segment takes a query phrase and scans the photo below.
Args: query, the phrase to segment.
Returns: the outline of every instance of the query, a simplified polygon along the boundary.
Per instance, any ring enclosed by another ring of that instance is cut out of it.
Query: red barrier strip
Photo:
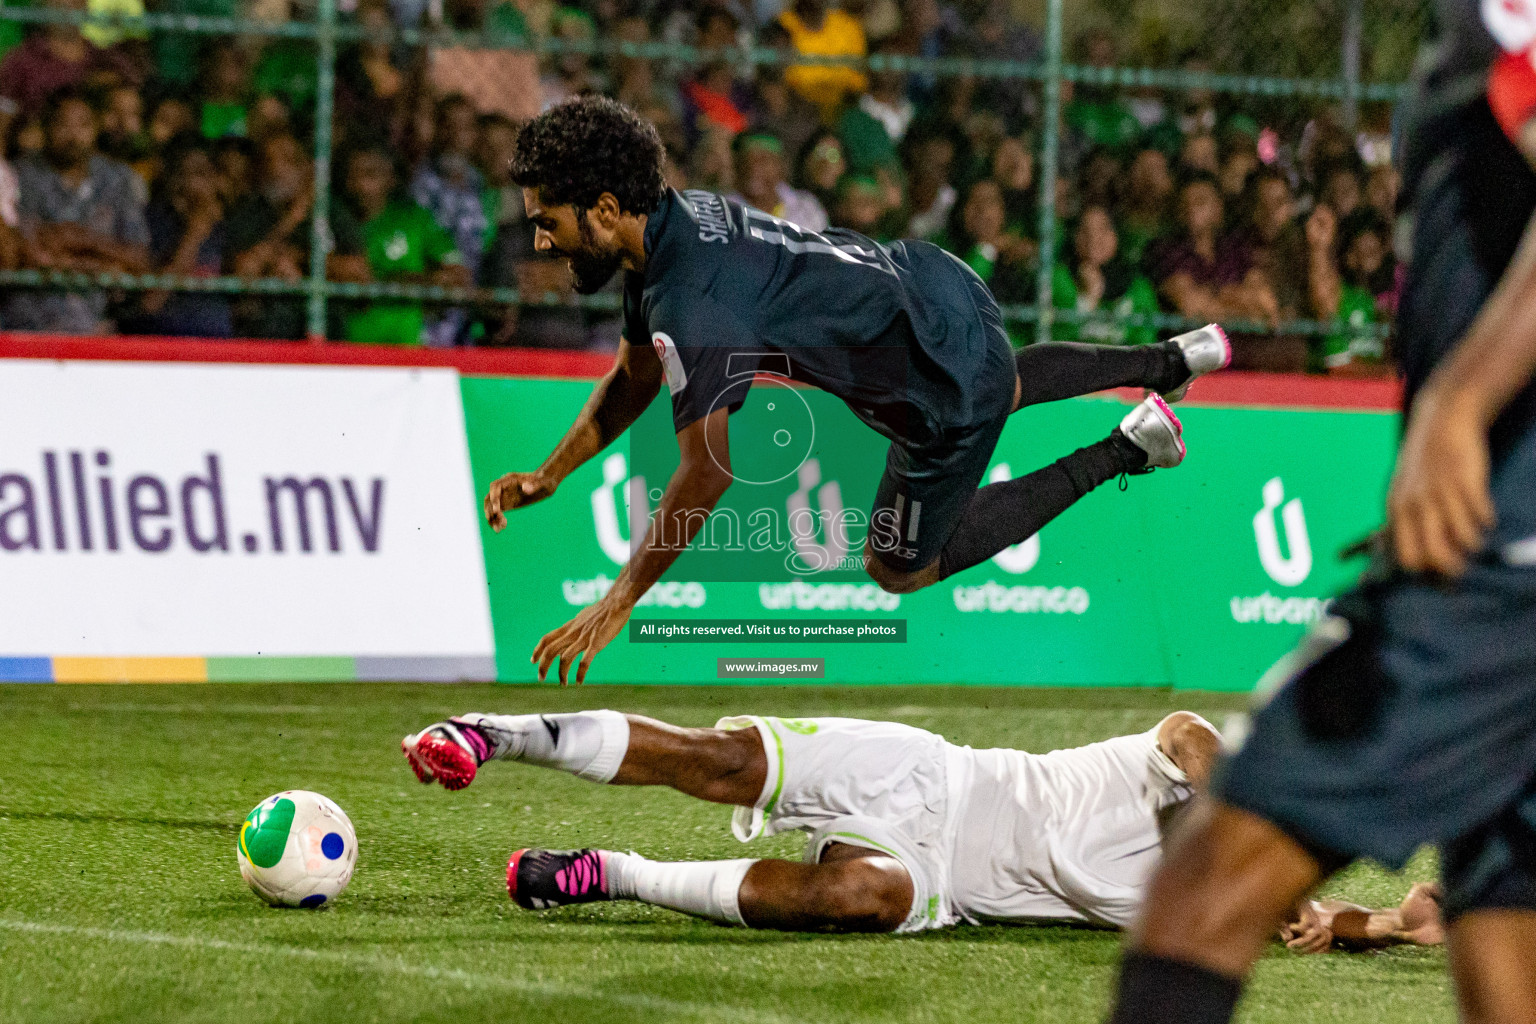
[[[0,358],[173,362],[385,366],[404,367],[453,367],[468,375],[526,376],[587,379],[599,378],[612,366],[613,358],[608,354],[537,349],[432,349],[359,344],[131,337],[86,338],[70,336],[0,332]]]
[[[1395,413],[1401,409],[1402,382],[1395,378],[1351,379],[1313,375],[1227,371],[1199,379],[1192,384],[1184,401],[1196,405],[1351,410]],[[1142,394],[1141,389],[1116,389],[1115,394],[1127,402],[1140,401]]]
[[[0,358],[173,362],[454,367],[466,375],[592,379],[602,376],[612,365],[611,354],[536,349],[430,349],[338,343],[209,340],[150,337],[85,338],[70,336],[0,332]],[[1187,401],[1201,405],[1397,411],[1401,399],[1401,383],[1394,379],[1355,380],[1320,376],[1229,371],[1199,380],[1192,387]],[[1121,389],[1116,394],[1129,402],[1140,398],[1140,391]]]
[[[1397,378],[1353,379],[1315,375],[1226,371],[1200,379],[1191,386],[1186,401],[1212,405],[1234,405],[1297,408],[1346,409],[1392,412],[1400,411],[1402,398],[1402,382]]]

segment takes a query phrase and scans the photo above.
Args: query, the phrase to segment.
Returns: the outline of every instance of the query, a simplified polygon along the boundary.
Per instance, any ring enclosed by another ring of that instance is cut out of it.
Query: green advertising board
[[[1377,412],[1180,407],[1190,453],[1182,467],[1101,487],[1026,542],[926,590],[901,596],[882,593],[857,567],[864,527],[888,444],[824,393],[759,385],[731,423],[731,468],[738,480],[695,542],[635,613],[636,620],[891,619],[906,622],[906,643],[753,642],[632,643],[624,633],[597,658],[588,682],[716,682],[719,656],[825,658],[824,684],[935,683],[1059,685],[1172,685],[1185,688],[1248,690],[1360,568],[1337,560],[1338,551],[1377,525],[1396,436],[1396,416]],[[500,679],[514,683],[536,678],[528,658],[539,638],[606,592],[678,459],[668,403],[662,400],[621,440],[571,476],[551,499],[512,514],[503,534],[483,533]],[[569,426],[592,389],[590,382],[465,377],[462,384],[472,468],[481,493],[502,472],[535,468]],[[1107,434],[1127,408],[1114,398],[1087,398],[1022,410],[1014,416],[993,457],[990,479],[1023,475]]]

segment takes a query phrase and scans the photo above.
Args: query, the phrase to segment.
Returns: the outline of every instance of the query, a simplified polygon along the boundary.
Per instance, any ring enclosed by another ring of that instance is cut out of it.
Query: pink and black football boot
[[[480,765],[495,753],[491,743],[471,720],[456,717],[430,726],[420,732],[402,738],[402,751],[423,785],[436,781],[449,790],[460,790],[472,782]]]
[[[542,910],[577,904],[611,900],[605,851],[593,849],[561,851],[530,848],[514,852],[507,863],[507,884],[509,896],[523,909]]]

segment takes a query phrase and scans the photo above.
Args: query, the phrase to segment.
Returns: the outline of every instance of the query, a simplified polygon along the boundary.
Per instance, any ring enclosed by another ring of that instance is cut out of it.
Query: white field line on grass
[[[630,993],[612,993],[547,982],[417,964],[386,957],[275,944],[233,942],[211,937],[57,924],[0,918],[0,931],[71,936],[108,942],[200,950],[246,955],[276,956],[461,985],[466,988],[506,989],[537,996],[606,1003],[630,1008],[716,1021],[726,1016],[735,1021],[759,1024],[800,1024],[798,1019],[746,1007],[705,1004]]]

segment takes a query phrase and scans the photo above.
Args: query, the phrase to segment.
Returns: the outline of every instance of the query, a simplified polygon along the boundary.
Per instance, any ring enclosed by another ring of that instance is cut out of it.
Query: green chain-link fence
[[[1337,122],[1352,133],[1366,120],[1379,127],[1388,121],[1392,105],[1406,94],[1405,80],[1429,14],[1426,0],[1316,0],[1305,5],[1266,0],[1073,0],[1043,0],[1041,55],[1032,61],[880,54],[858,59],[794,55],[763,46],[704,50],[678,43],[454,31],[446,28],[367,28],[339,20],[337,0],[317,0],[310,19],[271,21],[177,13],[147,13],[136,17],[63,8],[0,5],[0,27],[63,24],[132,35],[237,36],[312,42],[317,65],[313,139],[315,192],[308,278],[301,282],[164,275],[89,274],[34,270],[0,271],[0,288],[108,289],[127,292],[157,290],[306,297],[309,336],[325,337],[328,300],[402,299],[432,303],[527,305],[569,304],[610,313],[617,305],[614,296],[521,295],[515,288],[452,288],[388,283],[356,284],[327,281],[325,272],[332,190],[332,131],[338,46],[366,40],[408,46],[513,50],[541,57],[567,54],[652,60],[692,67],[723,60],[738,65],[822,64],[982,80],[1024,80],[1038,90],[1039,252],[1036,302],[1003,306],[1005,320],[1034,326],[1037,339],[1050,339],[1054,323],[1096,321],[1173,330],[1197,325],[1182,317],[1162,314],[1116,315],[1053,308],[1051,284],[1060,244],[1056,182],[1061,170],[1063,89],[1098,86],[1239,99],[1262,118],[1298,128],[1322,110],[1333,108]],[[1240,321],[1227,324],[1234,331],[1271,335],[1313,336],[1344,331],[1381,337],[1387,328],[1293,319],[1279,324]],[[1085,59],[1073,46],[1094,33],[1117,40],[1119,55],[1110,65]]]

